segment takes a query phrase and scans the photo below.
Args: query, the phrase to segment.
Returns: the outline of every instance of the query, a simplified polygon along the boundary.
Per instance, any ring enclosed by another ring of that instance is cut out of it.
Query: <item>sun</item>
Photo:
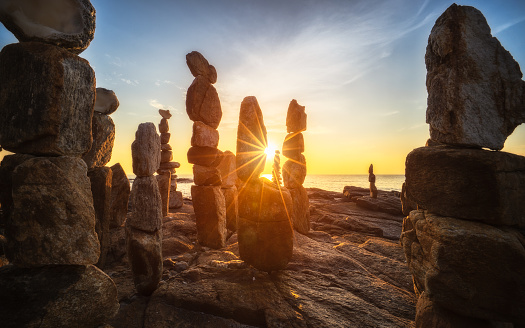
[[[273,158],[274,154],[275,156],[275,151],[279,149],[278,148],[274,143],[268,142],[267,148],[264,151],[268,158]]]

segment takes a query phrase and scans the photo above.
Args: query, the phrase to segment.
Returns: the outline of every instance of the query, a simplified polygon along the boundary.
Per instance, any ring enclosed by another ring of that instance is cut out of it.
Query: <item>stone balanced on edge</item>
[[[78,30],[65,32],[50,28],[37,21],[30,21],[32,16],[17,17],[11,6],[1,6],[0,20],[21,42],[5,46],[0,53],[0,144],[15,155],[5,156],[0,166],[0,200],[7,243],[6,255],[10,263],[0,268],[0,327],[38,326],[43,327],[97,327],[115,315],[119,308],[116,286],[106,274],[92,264],[99,262],[100,246],[95,229],[95,212],[88,168],[82,158],[92,146],[92,122],[95,103],[95,74],[88,62],[78,56],[88,46],[94,35],[95,11],[89,0],[72,0],[67,3],[70,15],[54,12],[61,9],[54,6],[40,8],[34,3],[27,3],[26,10],[41,10],[42,15],[54,17],[60,22],[52,22],[58,26],[76,25]]]

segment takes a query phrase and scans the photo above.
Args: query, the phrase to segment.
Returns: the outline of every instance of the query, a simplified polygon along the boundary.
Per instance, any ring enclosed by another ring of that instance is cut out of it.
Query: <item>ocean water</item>
[[[368,175],[307,175],[303,186],[306,188],[318,188],[330,191],[342,192],[345,186],[355,186],[365,188],[369,188]],[[401,191],[402,184],[405,180],[405,175],[376,175],[376,186],[379,190],[390,191]],[[183,193],[184,197],[191,198],[191,188],[192,182],[178,182],[177,189]],[[194,177],[190,174],[181,174],[177,177],[191,179]]]

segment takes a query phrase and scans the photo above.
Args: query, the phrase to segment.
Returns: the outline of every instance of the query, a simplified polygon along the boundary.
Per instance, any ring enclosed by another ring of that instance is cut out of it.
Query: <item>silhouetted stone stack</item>
[[[419,299],[417,306],[416,327],[469,327],[522,326],[525,322],[525,239],[523,232],[525,225],[525,157],[507,153],[485,150],[481,148],[501,149],[507,136],[525,119],[525,84],[518,64],[490,33],[490,29],[483,15],[475,8],[453,4],[439,17],[430,35],[426,55],[428,100],[427,121],[430,125],[431,138],[426,147],[418,148],[409,153],[406,160],[406,177],[403,209],[413,207],[409,202],[415,203],[419,209],[413,211],[404,219],[401,240]]]
[[[307,116],[304,106],[300,106],[295,99],[290,102],[287,114],[286,122],[288,135],[286,137],[283,144],[283,155],[288,158],[283,167],[283,174],[284,186],[290,191],[293,201],[293,207],[292,218],[294,229],[303,234],[307,234],[310,230],[309,211],[309,201],[307,193],[303,185],[307,173],[305,156],[302,154],[304,151],[304,138],[302,132],[306,130],[307,124]]]
[[[279,150],[275,150],[274,158],[272,168],[272,182],[278,186],[280,186],[282,182],[281,173],[280,156],[280,152]]]
[[[277,186],[266,179],[258,178],[263,170],[266,159],[265,150],[267,143],[267,135],[261,110],[254,96],[245,98],[241,104],[237,137],[237,153],[236,157],[237,175],[242,181],[238,196],[239,214],[237,225],[239,252],[242,260],[258,269],[269,272],[284,269],[292,257],[293,251],[293,230],[291,221],[292,199],[290,193],[286,188]]]
[[[222,152],[218,149],[219,135],[217,128],[222,117],[222,112],[219,97],[216,90],[212,85],[217,79],[216,69],[199,53],[194,51],[186,55],[186,62],[192,74],[195,78],[188,90],[186,100],[186,110],[189,117],[194,122],[190,148],[187,154],[188,162],[193,164],[194,183],[191,187],[191,191],[197,226],[197,234],[198,240],[201,245],[217,249],[225,246],[226,236],[226,214],[225,199],[221,189],[221,176],[217,167],[222,159]]]
[[[173,160],[172,148],[169,144],[170,136],[168,119],[172,116],[168,110],[159,109],[159,113],[162,117],[161,121],[159,124],[159,128],[161,144],[161,153],[160,166],[157,172],[157,178],[162,200],[162,212],[164,217],[169,213],[169,208],[173,207],[178,208],[182,206],[182,193],[176,191],[177,184],[176,177],[177,179],[176,168],[180,168],[180,163],[171,161]],[[175,206],[170,206],[170,198],[175,198],[174,204]]]
[[[160,165],[161,149],[160,138],[153,123],[141,123],[136,132],[136,138],[131,147],[133,171],[136,176],[132,186],[130,201],[133,205],[133,209],[126,222],[126,236],[127,252],[133,275],[135,286],[139,294],[150,295],[156,288],[161,279],[163,266],[161,250],[162,250],[162,201],[156,177],[153,175]]]
[[[370,195],[371,198],[377,198],[378,191],[376,186],[375,185],[376,178],[374,173],[373,172],[373,165],[372,163],[369,167],[369,171]]]
[[[55,6],[44,7],[28,2],[24,8],[25,15],[20,15],[19,7],[14,4],[4,3],[0,7],[0,20],[22,42],[8,45],[0,53],[0,143],[3,148],[17,154],[5,156],[0,166],[0,200],[5,221],[6,255],[11,264],[0,267],[0,327],[81,327],[96,327],[116,314],[119,306],[116,286],[108,276],[93,265],[99,260],[100,247],[95,228],[95,212],[87,166],[81,157],[90,149],[92,142],[91,129],[95,99],[95,74],[88,62],[77,55],[85,49],[93,37],[95,22],[95,11],[88,0],[59,3]],[[53,24],[54,30],[37,19],[42,14],[55,18],[44,22]],[[75,25],[75,31],[62,31],[61,27]],[[68,11],[57,15],[60,5],[68,7]]]
[[[228,150],[223,153],[221,161],[217,168],[218,168],[221,178],[221,190],[225,198],[226,214],[226,228],[231,231],[236,231],[237,227],[238,213],[238,191],[236,185],[237,181],[236,164],[236,159],[235,154]]]

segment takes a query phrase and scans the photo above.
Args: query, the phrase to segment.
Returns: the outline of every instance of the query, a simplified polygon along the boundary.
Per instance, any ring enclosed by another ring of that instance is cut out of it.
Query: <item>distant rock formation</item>
[[[418,296],[416,327],[486,327],[500,325],[520,326],[525,322],[525,243],[523,233],[525,225],[525,157],[503,152],[494,152],[480,148],[501,149],[507,137],[525,119],[522,73],[510,54],[490,34],[490,29],[481,13],[476,8],[452,4],[438,19],[430,35],[426,54],[428,99],[427,121],[430,125],[431,138],[425,147],[418,148],[409,153],[406,160],[405,182],[401,198],[404,213],[414,208],[404,220],[401,238],[409,268],[413,276],[415,292]]]
[[[275,149],[275,153],[272,168],[272,182],[278,186],[280,186],[282,181],[281,177],[281,173],[280,156],[279,157],[280,151]]]
[[[237,153],[236,157],[237,173],[242,183],[239,183],[239,215],[237,226],[239,253],[242,260],[260,270],[269,272],[284,269],[292,257],[293,251],[293,232],[291,214],[293,206],[292,197],[288,190],[259,177],[263,170],[266,158],[264,151],[267,145],[267,137],[262,112],[255,97],[245,97],[241,104],[237,137]]]
[[[133,169],[136,176],[132,186],[130,201],[133,205],[133,209],[126,222],[126,238],[127,252],[133,275],[134,283],[138,292],[143,295],[151,295],[156,288],[161,279],[163,266],[161,248],[162,250],[162,200],[156,177],[152,175],[159,169],[161,153],[160,138],[153,123],[141,123],[136,132],[136,138],[131,147]]]
[[[186,100],[186,110],[189,117],[194,122],[190,148],[187,154],[189,163],[193,164],[194,183],[191,187],[191,192],[196,219],[198,240],[201,245],[218,249],[225,246],[227,229],[226,228],[226,205],[224,196],[221,190],[221,175],[217,167],[222,161],[222,151],[218,150],[219,134],[217,130],[222,117],[222,112],[218,93],[212,84],[217,81],[217,72],[200,53],[194,51],[186,55],[186,62],[192,74],[195,78],[188,90]]]
[[[370,197],[373,198],[377,198],[378,191],[376,186],[375,185],[376,178],[374,173],[373,172],[373,164],[371,164],[369,168],[369,180],[368,178],[370,185]]]
[[[116,285],[108,276],[93,265],[104,260],[101,246],[105,237],[102,225],[109,224],[111,169],[103,167],[110,158],[114,125],[105,114],[93,113],[95,104],[95,74],[88,62],[76,55],[86,48],[93,37],[95,25],[95,11],[88,0],[57,1],[54,6],[42,6],[39,2],[6,0],[0,4],[0,20],[22,42],[5,46],[0,53],[0,143],[4,149],[16,153],[4,157],[0,165],[0,202],[2,210],[2,224],[5,229],[5,254],[10,264],[0,267],[0,327],[16,327],[99,326],[115,315],[119,307]],[[93,147],[86,164],[82,158]],[[44,16],[51,19],[41,21]],[[94,128],[92,139],[92,121]]]
[[[304,138],[301,132],[306,130],[307,118],[305,111],[305,106],[300,106],[294,98],[290,103],[287,114],[286,121],[288,135],[286,137],[283,144],[283,155],[289,158],[285,163],[283,167],[283,174],[284,186],[290,191],[293,201],[293,210],[291,215],[294,229],[303,234],[308,234],[310,227],[309,199],[303,184],[307,173],[305,156],[302,154],[304,151]]]

